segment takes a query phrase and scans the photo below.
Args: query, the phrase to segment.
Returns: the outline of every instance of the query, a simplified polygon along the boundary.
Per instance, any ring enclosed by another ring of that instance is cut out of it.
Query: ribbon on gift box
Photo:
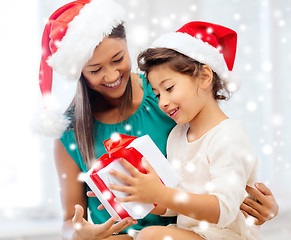
[[[146,170],[144,168],[142,164],[142,159],[143,155],[134,148],[132,147],[126,148],[131,142],[137,138],[137,137],[130,136],[121,134],[117,134],[120,136],[117,138],[110,138],[104,142],[104,146],[108,153],[104,154],[98,159],[90,176],[90,177],[95,184],[111,206],[112,208],[116,210],[121,219],[123,219],[130,216],[126,210],[122,207],[120,203],[114,201],[115,196],[108,188],[98,174],[98,171],[104,168],[112,162],[121,158],[123,158],[133,165],[136,169],[145,174],[146,174]]]

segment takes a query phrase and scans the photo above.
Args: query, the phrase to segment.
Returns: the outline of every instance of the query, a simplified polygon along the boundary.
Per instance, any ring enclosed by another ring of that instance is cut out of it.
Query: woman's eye
[[[172,86],[167,88],[166,87],[166,91],[170,92],[170,90],[171,92],[174,86]]]
[[[121,62],[124,58],[124,56],[122,56],[122,57],[118,59],[113,61],[115,63]]]
[[[95,74],[99,72],[101,69],[101,68],[98,69],[94,71],[89,71],[92,73],[90,74]]]

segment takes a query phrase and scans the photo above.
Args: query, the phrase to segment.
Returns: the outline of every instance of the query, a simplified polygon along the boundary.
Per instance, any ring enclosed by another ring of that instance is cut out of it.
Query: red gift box
[[[146,204],[134,202],[120,203],[113,201],[117,197],[125,197],[127,194],[117,191],[113,191],[108,188],[108,184],[124,185],[125,184],[109,174],[111,168],[129,175],[126,169],[119,163],[118,159],[123,158],[129,162],[142,173],[146,173],[146,171],[142,165],[142,157],[146,157],[148,161],[155,170],[165,184],[170,187],[174,187],[180,180],[179,176],[174,171],[163,155],[153,142],[148,135],[139,138],[121,134],[114,134],[113,137],[105,141],[104,145],[108,153],[103,155],[98,159],[96,161],[94,165],[86,174],[85,180],[86,182],[104,206],[111,216],[118,216],[121,220],[127,217],[131,217],[135,219],[139,219],[145,216],[154,208],[154,204]],[[172,179],[168,180],[168,176]]]

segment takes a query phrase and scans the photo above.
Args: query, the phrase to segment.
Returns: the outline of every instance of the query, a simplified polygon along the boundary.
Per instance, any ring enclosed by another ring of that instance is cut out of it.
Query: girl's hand
[[[244,201],[241,205],[240,207],[244,215],[247,217],[251,216],[255,218],[255,224],[257,225],[261,225],[267,221],[272,219],[273,218],[278,214],[279,208],[279,207],[270,189],[266,187],[263,183],[256,183],[255,185],[256,189],[246,186],[246,190],[255,200],[249,197],[246,197]]]
[[[130,196],[122,198],[117,198],[116,201],[121,202],[133,202],[131,201],[146,203],[155,203],[155,199],[159,196],[157,195],[163,191],[162,189],[166,186],[163,185],[155,171],[143,157],[143,165],[147,172],[147,175],[140,172],[128,162],[126,160],[122,159],[119,160],[126,170],[127,169],[131,176],[121,173],[115,170],[110,170],[110,174],[124,182],[127,186],[122,186],[110,184],[109,187],[110,189],[126,193]]]
[[[109,237],[114,234],[116,234],[128,227],[132,225],[137,223],[137,221],[130,219],[132,218],[127,218],[118,223],[115,224],[118,218],[117,217],[111,218],[109,220],[102,224],[92,224],[86,221],[83,217],[84,213],[84,209],[80,205],[76,205],[75,208],[75,214],[72,220],[72,221],[74,228],[74,235],[73,239],[84,240],[92,240],[90,239],[100,240]]]

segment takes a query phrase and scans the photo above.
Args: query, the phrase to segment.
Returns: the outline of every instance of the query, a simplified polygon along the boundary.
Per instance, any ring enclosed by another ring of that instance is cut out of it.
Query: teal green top
[[[106,152],[103,142],[111,137],[112,133],[118,132],[119,133],[139,137],[148,134],[152,139],[164,155],[166,155],[166,145],[168,134],[175,125],[175,122],[159,109],[157,99],[150,86],[146,81],[143,75],[140,76],[143,82],[144,95],[141,104],[135,113],[123,122],[112,124],[105,124],[95,120],[94,125],[95,155],[97,159]],[[70,155],[83,172],[87,172],[88,170],[82,158],[76,143],[74,135],[74,128],[69,128],[63,135],[60,140]],[[161,217],[156,215],[148,214],[145,218],[138,220],[138,224],[129,227],[134,229],[139,230],[147,226],[154,225],[167,225],[176,221],[176,218],[170,217]],[[91,217],[94,223],[98,224],[103,223],[110,218],[110,216],[105,209],[100,211],[96,207],[100,205],[100,201],[96,198],[88,198],[88,206]]]

